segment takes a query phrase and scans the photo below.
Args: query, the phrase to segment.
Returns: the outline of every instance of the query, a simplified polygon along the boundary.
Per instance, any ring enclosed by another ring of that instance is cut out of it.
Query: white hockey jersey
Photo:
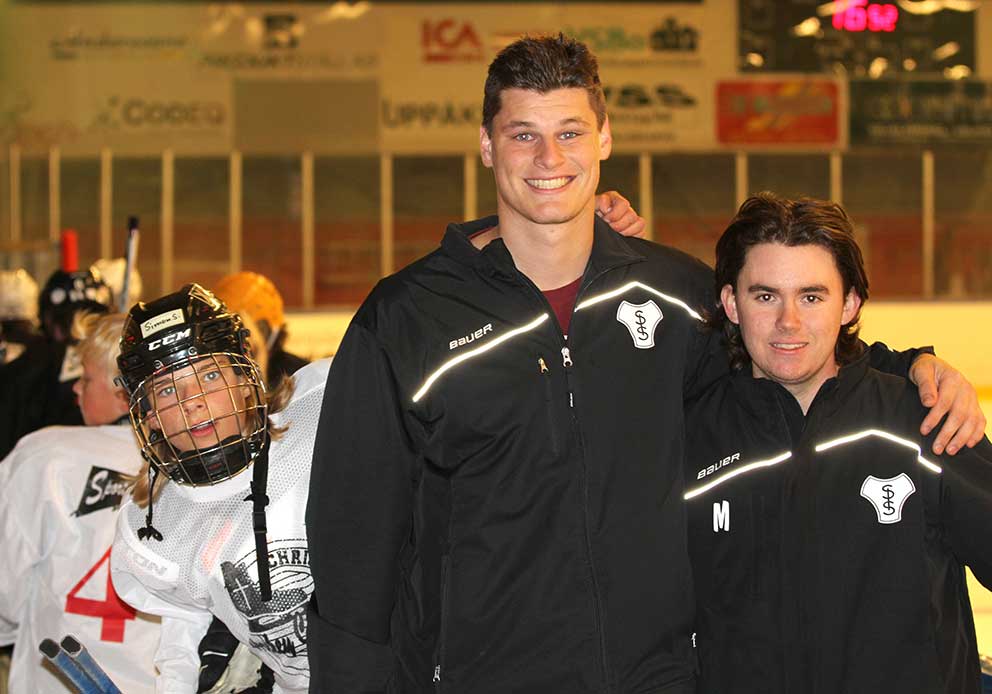
[[[0,565],[4,581],[0,581],[0,644],[15,643],[9,684],[12,694],[66,694],[74,691],[45,667],[38,646],[45,637],[58,641],[70,633],[82,642],[122,691],[135,694],[154,692],[155,675],[153,660],[158,645],[160,628],[158,618],[136,612],[115,595],[110,580],[110,556],[118,512],[127,495],[124,475],[136,474],[142,463],[132,430],[127,424],[93,427],[51,427],[24,436],[0,466]]]
[[[113,581],[121,598],[138,609],[163,616],[162,645],[156,660],[160,673],[157,692],[183,694],[196,690],[199,665],[197,647],[214,614],[221,619],[236,637],[275,672],[276,692],[307,692],[309,680],[306,638],[306,604],[313,589],[304,521],[312,453],[329,363],[327,359],[305,366],[294,375],[295,387],[292,399],[282,412],[271,416],[274,424],[288,429],[271,444],[269,455],[267,529],[272,595],[270,602],[260,601],[250,501],[246,502],[253,468],[215,486],[195,488],[168,482],[153,507],[153,526],[163,534],[163,541],[139,540],[136,531],[145,525],[146,510],[129,501],[122,511],[113,553]]]

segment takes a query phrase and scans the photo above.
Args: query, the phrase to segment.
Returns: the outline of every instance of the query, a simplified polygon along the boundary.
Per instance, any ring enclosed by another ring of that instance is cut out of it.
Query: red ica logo
[[[426,62],[462,62],[481,61],[483,57],[483,49],[482,44],[473,26],[468,22],[458,22],[451,18],[438,21],[424,21],[422,25],[422,34],[421,38],[423,57]]]

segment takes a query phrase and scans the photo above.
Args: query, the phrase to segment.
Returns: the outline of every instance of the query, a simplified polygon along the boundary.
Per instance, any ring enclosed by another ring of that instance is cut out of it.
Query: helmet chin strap
[[[241,445],[234,445],[243,440],[240,434],[234,434],[220,441],[218,445],[204,451],[197,449],[181,452],[177,460],[180,477],[170,474],[171,479],[181,484],[201,485],[221,482],[242,471],[251,463],[250,453]],[[222,471],[223,475],[218,477],[216,473]]]
[[[257,569],[259,581],[259,590],[262,601],[268,602],[272,597],[269,564],[267,548],[267,529],[265,509],[269,502],[266,492],[267,485],[268,459],[270,439],[267,431],[261,450],[253,462],[251,493],[245,500],[252,502],[253,528],[256,549]]]
[[[149,495],[148,502],[148,510],[146,516],[146,523],[144,527],[138,529],[137,534],[140,542],[146,539],[153,539],[161,542],[163,539],[161,532],[152,525],[153,519],[153,509],[155,485],[160,474],[158,468],[154,465],[149,464],[148,475],[148,491]]]

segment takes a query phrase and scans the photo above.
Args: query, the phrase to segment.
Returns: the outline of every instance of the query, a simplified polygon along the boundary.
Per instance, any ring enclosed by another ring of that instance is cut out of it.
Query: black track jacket
[[[924,414],[915,388],[903,379],[876,373],[863,357],[823,384],[805,418],[793,396],[773,381],[751,378],[750,369],[722,379],[687,410],[687,500],[690,546],[696,587],[700,694],[899,694],[978,693],[980,676],[974,629],[963,564],[969,565],[983,585],[992,588],[992,447],[987,439],[953,457],[936,457],[917,429]]]
[[[445,692],[464,694],[645,694],[693,691],[694,656],[691,644],[693,606],[682,497],[683,401],[686,393],[727,370],[718,342],[702,332],[696,312],[713,297],[711,270],[679,251],[617,235],[597,219],[592,255],[582,281],[567,343],[543,294],[515,266],[501,239],[478,252],[465,235],[498,224],[493,218],[449,227],[439,250],[379,283],[357,313],[332,364],[315,448],[307,521],[315,589],[308,629],[312,693]]]

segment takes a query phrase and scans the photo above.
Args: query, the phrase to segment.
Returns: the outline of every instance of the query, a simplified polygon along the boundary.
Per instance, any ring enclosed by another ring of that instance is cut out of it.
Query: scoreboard
[[[933,11],[933,4],[902,0],[889,2],[869,0],[739,0],[739,68],[746,72],[825,72],[856,77],[878,77],[904,73],[936,73],[967,77],[975,71],[975,12],[944,8]],[[959,8],[979,5],[958,2],[951,6]]]

